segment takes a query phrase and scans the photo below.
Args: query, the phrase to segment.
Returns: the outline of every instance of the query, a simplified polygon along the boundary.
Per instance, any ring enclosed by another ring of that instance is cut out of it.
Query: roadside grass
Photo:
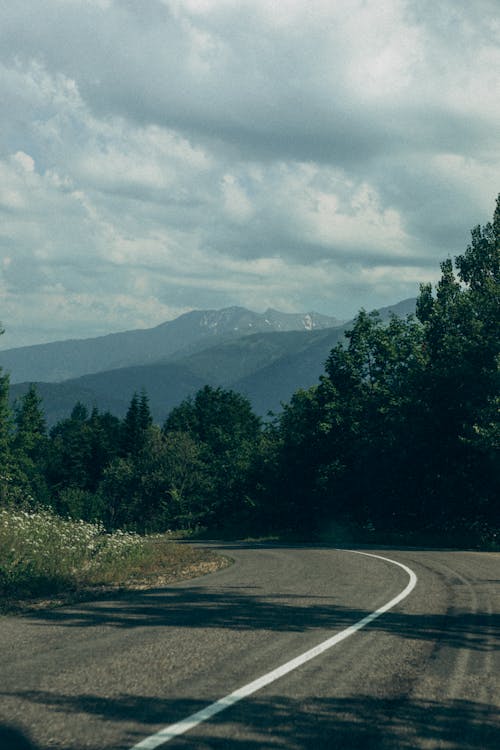
[[[197,549],[185,544],[175,544],[168,533],[143,536],[134,533],[119,531],[107,534],[100,524],[61,518],[48,510],[33,512],[0,507],[0,612],[13,611],[43,599],[45,604],[57,604],[123,588],[143,588],[192,577],[216,570],[227,565],[228,560],[207,550]]]

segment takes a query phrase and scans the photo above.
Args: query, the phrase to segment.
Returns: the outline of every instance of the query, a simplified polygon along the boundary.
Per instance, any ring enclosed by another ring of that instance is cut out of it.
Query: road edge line
[[[357,622],[277,668],[256,679],[180,721],[165,727],[158,732],[145,738],[133,746],[130,750],[152,750],[183,734],[247,697],[306,663],[352,635],[391,609],[406,598],[413,590],[418,582],[418,578],[412,569],[399,562],[387,557],[357,550],[335,550],[343,552],[349,552],[379,559],[393,564],[401,568],[408,574],[410,579],[406,587],[394,598]]]

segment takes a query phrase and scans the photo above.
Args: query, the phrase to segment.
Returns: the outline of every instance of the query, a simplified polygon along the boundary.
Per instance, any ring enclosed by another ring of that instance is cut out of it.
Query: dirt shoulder
[[[41,596],[19,597],[13,595],[6,597],[0,597],[0,615],[29,613],[34,611],[58,607],[79,602],[119,596],[129,591],[137,591],[163,587],[175,583],[216,572],[231,565],[233,561],[228,557],[206,549],[189,547],[189,554],[181,555],[182,559],[163,560],[161,565],[156,569],[141,571],[125,580],[89,585],[81,585]]]

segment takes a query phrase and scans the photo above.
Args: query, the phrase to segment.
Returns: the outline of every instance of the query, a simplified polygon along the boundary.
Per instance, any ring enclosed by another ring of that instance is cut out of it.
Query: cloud
[[[500,98],[492,95],[500,62],[499,28],[494,1],[429,3],[412,0],[325,0],[274,2],[263,0],[66,0],[3,2],[0,36],[0,94],[4,103],[0,139],[0,288],[4,297],[0,317],[7,329],[1,347],[68,335],[82,335],[158,323],[190,308],[241,304],[256,308],[313,309],[347,318],[359,307],[388,304],[417,293],[418,282],[437,278],[441,259],[464,249],[471,226],[489,220],[498,188]]]

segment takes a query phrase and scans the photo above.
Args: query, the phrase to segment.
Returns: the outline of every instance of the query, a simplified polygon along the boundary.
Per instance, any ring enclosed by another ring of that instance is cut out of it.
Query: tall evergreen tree
[[[27,391],[21,399],[15,406],[15,418],[16,432],[14,444],[17,451],[21,451],[26,455],[36,460],[39,454],[40,446],[46,435],[46,425],[45,418],[42,407],[42,400],[38,393],[35,385],[31,384]]]
[[[12,416],[9,404],[9,376],[3,373],[0,367],[0,502],[4,502],[11,494],[12,472],[12,459],[11,450],[12,428]],[[0,336],[5,332],[0,323]]]
[[[69,418],[61,421],[50,431],[49,459],[47,463],[47,478],[50,486],[56,495],[68,487],[83,489],[88,489],[89,475],[89,465],[91,453],[91,435],[88,423],[88,410],[82,403],[78,402],[73,409]]]
[[[123,451],[125,456],[135,456],[139,454],[146,441],[148,430],[152,424],[152,419],[149,406],[149,400],[144,390],[140,396],[134,392],[123,423],[122,438]]]
[[[90,449],[88,473],[88,481],[87,485],[90,492],[96,492],[103,475],[105,468],[120,454],[120,420],[116,417],[108,412],[101,414],[96,407],[94,408],[88,420],[88,427],[90,443]]]
[[[47,502],[48,492],[44,476],[44,471],[47,454],[47,440],[45,416],[42,409],[41,400],[34,384],[31,384],[28,390],[15,406],[15,435],[13,441],[13,451],[18,481],[34,500],[43,503]]]
[[[11,445],[12,435],[12,416],[9,404],[9,375],[3,374],[0,369],[0,470],[3,475],[7,475],[12,467]]]
[[[150,409],[149,398],[145,390],[143,389],[140,396],[138,406],[138,419],[140,428],[145,432],[152,426],[153,422],[152,414]]]

